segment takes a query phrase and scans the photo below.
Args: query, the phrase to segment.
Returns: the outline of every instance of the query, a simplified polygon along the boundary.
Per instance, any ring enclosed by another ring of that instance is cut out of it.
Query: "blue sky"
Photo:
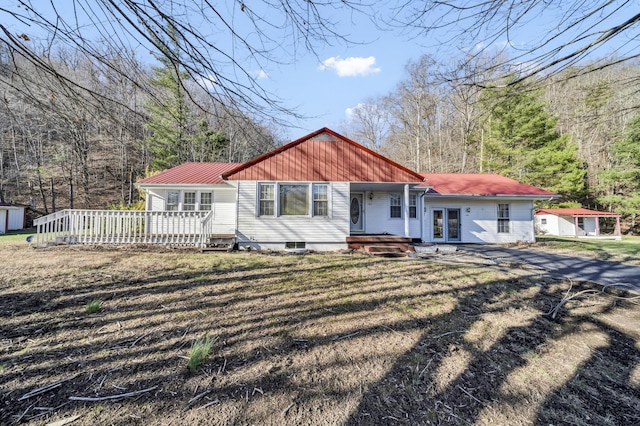
[[[506,36],[488,36],[479,38],[463,32],[455,46],[448,40],[458,27],[448,28],[427,38],[402,36],[399,31],[381,31],[366,16],[348,12],[341,8],[321,9],[323,19],[337,23],[337,30],[355,43],[348,44],[335,39],[333,43],[316,42],[314,52],[306,51],[301,44],[286,38],[301,36],[287,31],[275,31],[270,39],[255,31],[250,19],[287,26],[283,13],[268,2],[255,1],[243,3],[228,1],[215,3],[218,10],[240,37],[248,40],[256,46],[262,45],[270,56],[272,51],[279,62],[255,61],[237,41],[230,38],[228,28],[216,21],[216,15],[207,17],[198,12],[198,2],[173,3],[176,16],[184,16],[187,24],[196,27],[206,39],[228,52],[248,71],[259,77],[258,83],[269,93],[277,96],[285,106],[309,118],[291,122],[299,128],[289,129],[285,136],[294,139],[325,126],[338,130],[347,117],[347,111],[370,98],[389,94],[405,76],[405,66],[410,61],[417,61],[423,54],[430,54],[442,60],[454,59],[464,51],[473,52],[479,49],[498,50],[503,49],[514,57],[554,32],[559,18],[564,19],[564,26],[572,25],[572,15],[564,7],[572,2],[554,4],[540,13],[533,12],[510,32],[508,42]],[[151,64],[153,60],[149,47],[138,43],[139,37],[131,28],[119,27],[112,17],[104,16],[94,0],[66,0],[62,2],[37,2],[38,14],[52,15],[51,3],[84,36],[95,41],[98,30],[84,22],[91,13],[104,38],[118,40],[139,52],[138,58]],[[582,46],[600,35],[598,30],[609,28],[637,12],[634,2],[613,0],[611,17],[600,14],[594,27],[587,25],[575,25],[575,33],[585,37],[575,47]],[[615,42],[594,52],[600,56],[613,51],[619,56],[638,54],[638,40],[637,33],[617,37]],[[38,34],[45,38],[47,33],[17,20],[7,19],[6,26],[15,34],[26,33],[36,41]],[[25,9],[10,1],[0,0],[0,7],[24,13]],[[222,60],[220,69],[231,76],[238,73]],[[533,59],[523,57],[518,60],[525,64]],[[385,3],[374,4],[379,13]],[[9,17],[0,12],[0,19]],[[426,18],[436,20],[436,16],[430,15]],[[499,32],[499,22],[493,30]],[[556,44],[566,40],[558,38]]]

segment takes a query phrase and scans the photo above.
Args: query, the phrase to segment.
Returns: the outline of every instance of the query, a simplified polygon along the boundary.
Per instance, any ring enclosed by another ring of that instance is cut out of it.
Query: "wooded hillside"
[[[425,172],[494,172],[560,193],[562,203],[623,212],[633,218],[640,210],[637,146],[640,125],[635,106],[640,105],[640,94],[624,80],[640,73],[640,63],[628,63],[589,71],[569,69],[552,78],[520,81],[514,84],[486,72],[486,62],[473,69],[468,60],[441,64],[425,55],[406,66],[406,77],[393,92],[359,105],[352,121],[337,130],[413,169]],[[127,206],[139,200],[132,182],[148,173],[189,161],[245,161],[283,143],[281,127],[263,124],[228,105],[223,105],[160,55],[157,65],[149,67],[131,60],[136,55],[107,51],[109,67],[63,50],[48,62],[60,76],[71,76],[82,83],[83,89],[54,77],[24,59],[0,50],[0,64],[2,98],[0,104],[0,201],[29,205],[37,216],[62,208],[106,208],[111,205]]]

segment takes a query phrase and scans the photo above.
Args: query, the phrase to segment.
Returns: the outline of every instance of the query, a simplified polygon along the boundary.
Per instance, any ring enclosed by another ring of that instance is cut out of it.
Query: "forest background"
[[[10,35],[6,29],[0,47],[0,201],[30,206],[32,218],[64,208],[133,208],[140,199],[133,183],[143,176],[189,161],[243,162],[285,143],[288,122],[281,117],[289,110],[269,101],[269,95],[251,86],[242,93],[242,82],[229,82],[218,76],[214,83],[224,86],[222,92],[198,78],[191,65],[193,36],[168,15],[158,14],[160,18],[141,30],[154,49],[155,64],[140,62],[134,52],[108,42],[94,43],[91,51],[74,43],[31,44],[27,34]],[[442,59],[429,55],[418,56],[406,65],[404,76],[390,93],[364,100],[353,110],[351,116],[335,130],[418,172],[497,173],[561,194],[558,206],[577,206],[621,212],[627,219],[627,229],[633,233],[640,207],[640,92],[637,85],[640,63],[634,58],[607,57],[572,63],[552,72],[531,72],[505,53],[487,51],[472,55],[462,53]],[[260,108],[256,97],[279,110]],[[327,37],[317,32],[308,36],[307,41]]]

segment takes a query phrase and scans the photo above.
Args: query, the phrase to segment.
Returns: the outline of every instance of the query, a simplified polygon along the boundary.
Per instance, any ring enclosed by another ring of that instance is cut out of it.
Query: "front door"
[[[350,210],[350,232],[361,232],[364,230],[363,213],[363,207],[364,193],[351,193]]]

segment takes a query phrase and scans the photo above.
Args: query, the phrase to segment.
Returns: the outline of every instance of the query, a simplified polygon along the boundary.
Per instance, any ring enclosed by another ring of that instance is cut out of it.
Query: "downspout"
[[[405,237],[410,237],[410,233],[409,210],[409,184],[405,184],[404,187],[404,231]]]
[[[424,219],[425,211],[424,198],[429,190],[431,188],[427,188],[420,196],[420,238],[422,242],[425,242],[424,238]]]

